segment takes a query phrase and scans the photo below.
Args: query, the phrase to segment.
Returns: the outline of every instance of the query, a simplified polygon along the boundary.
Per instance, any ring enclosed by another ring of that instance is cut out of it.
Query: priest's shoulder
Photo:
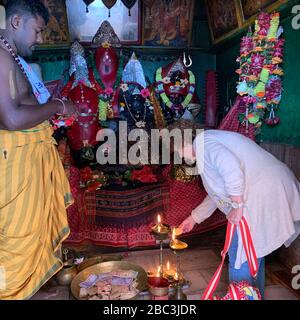
[[[15,70],[16,66],[16,64],[13,58],[10,53],[6,50],[4,48],[0,47],[0,63],[2,72],[2,76],[6,71]]]

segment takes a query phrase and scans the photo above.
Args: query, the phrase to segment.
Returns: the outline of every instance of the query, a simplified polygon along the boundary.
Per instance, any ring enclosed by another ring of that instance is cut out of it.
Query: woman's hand
[[[227,216],[228,221],[233,224],[239,224],[239,223],[241,220],[243,216],[243,208],[240,208],[236,209],[232,209]]]
[[[195,227],[196,223],[192,216],[191,215],[183,221],[179,227],[182,231],[182,233],[187,233],[189,232]]]

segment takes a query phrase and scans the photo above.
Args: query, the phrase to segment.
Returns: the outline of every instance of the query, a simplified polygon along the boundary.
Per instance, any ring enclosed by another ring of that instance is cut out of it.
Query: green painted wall
[[[294,30],[292,27],[292,21],[291,8],[289,8],[289,13],[285,12],[281,21],[284,31],[284,38],[286,38],[284,68],[285,74],[283,84],[284,90],[282,100],[278,114],[281,119],[281,123],[277,126],[273,128],[263,125],[261,134],[256,137],[259,142],[269,142],[289,144],[296,146],[300,146],[300,61],[300,30]],[[239,54],[240,37],[231,40],[217,51],[217,70],[219,74],[220,82],[220,87],[222,106],[227,105],[229,98],[233,101],[236,96],[235,88],[238,77],[235,73],[235,70],[238,66],[235,61]]]
[[[283,92],[282,100],[278,114],[282,121],[280,125],[272,129],[266,126],[263,127],[262,133],[259,138],[261,141],[270,142],[277,142],[290,144],[300,146],[300,30],[294,30],[291,26],[292,17],[282,23],[285,30],[284,36],[286,40],[284,69],[285,73],[283,84],[284,91]]]

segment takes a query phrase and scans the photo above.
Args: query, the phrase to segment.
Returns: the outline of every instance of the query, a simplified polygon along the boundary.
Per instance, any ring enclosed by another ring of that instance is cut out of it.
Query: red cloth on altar
[[[90,195],[86,194],[79,186],[80,174],[78,169],[70,165],[70,159],[66,148],[62,143],[60,153],[68,175],[73,195],[75,200],[75,204],[68,208],[68,217],[71,233],[65,243],[74,244],[89,241],[97,245],[117,247],[125,247],[130,248],[156,245],[156,243],[150,232],[152,227],[156,222],[154,215],[142,215],[133,219],[128,218],[120,219],[107,219],[104,223],[99,225],[90,222],[88,217],[96,214],[89,212]],[[168,174],[169,168],[168,166],[164,171],[164,176],[169,187],[169,206],[163,215],[163,222],[171,226],[177,226],[186,218],[190,215],[191,211],[201,203],[206,196],[206,192],[201,184],[201,179],[197,179],[192,182],[182,182],[174,179]],[[254,130],[250,127],[248,133],[239,123],[237,115],[242,111],[238,98],[235,104],[219,126],[219,129],[239,132],[253,139],[254,137]],[[196,226],[190,234],[196,234],[201,233],[215,229],[227,223],[225,216],[217,210],[212,216],[201,224]]]
[[[94,193],[85,192],[77,187],[79,184],[80,174],[77,168],[71,166],[70,173],[70,181],[72,192],[76,199],[75,204],[68,209],[69,224],[72,232],[66,242],[73,244],[88,241],[98,245],[118,247],[127,247],[129,248],[155,245],[155,241],[150,232],[152,227],[156,221],[156,215],[142,215],[133,219],[128,218],[120,219],[116,219],[112,218],[103,220],[103,224],[96,224],[89,219],[94,215],[95,206],[90,206],[95,199]],[[166,177],[166,183],[169,187],[169,206],[163,215],[163,222],[172,226],[178,226],[191,212],[194,208],[202,202],[206,195],[205,191],[199,183],[198,179],[192,182],[186,183],[175,180],[168,175],[169,167],[163,172]],[[194,234],[211,230],[223,225],[226,222],[223,214],[217,212],[205,222],[195,228],[192,233]]]

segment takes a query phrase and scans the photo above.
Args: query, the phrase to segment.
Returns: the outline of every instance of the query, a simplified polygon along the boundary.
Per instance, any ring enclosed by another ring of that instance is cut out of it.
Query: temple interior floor
[[[221,260],[220,255],[222,248],[225,235],[225,228],[220,229],[200,235],[186,237],[182,239],[190,245],[181,255],[181,268],[185,279],[191,284],[185,287],[184,292],[187,296],[187,300],[199,300],[209,281],[216,270]],[[155,272],[159,264],[159,247],[153,248],[144,248],[128,250],[116,249],[95,246],[88,244],[83,244],[80,246],[72,247],[68,246],[71,252],[92,256],[103,255],[108,256],[117,254],[122,256],[122,260],[130,261],[143,267],[146,272],[150,271]],[[266,279],[265,300],[300,300],[300,290],[294,291],[289,284],[285,282],[283,278],[290,277],[291,270],[289,270],[279,262],[276,252],[266,258]],[[50,281],[43,286],[32,298],[32,300],[74,300],[69,286],[59,286],[54,276]],[[226,293],[228,282],[228,269],[226,264],[216,294],[221,297]],[[164,265],[169,261],[174,270],[176,266],[176,258],[173,252],[168,248],[168,244],[165,244],[163,253]],[[143,294],[138,299],[151,299],[150,295]]]

